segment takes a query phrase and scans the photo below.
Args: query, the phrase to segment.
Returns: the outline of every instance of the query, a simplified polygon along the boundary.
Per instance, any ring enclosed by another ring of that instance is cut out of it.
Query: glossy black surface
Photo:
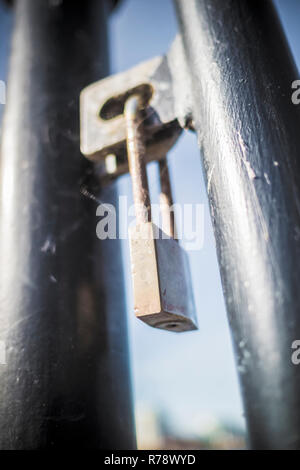
[[[293,365],[291,358],[293,341],[300,338],[300,109],[291,102],[291,82],[299,77],[271,2],[264,0],[175,0],[176,7],[193,85],[194,108],[193,113],[202,153],[223,286],[235,348],[249,434],[250,445],[254,448],[300,448],[300,366]]]
[[[96,238],[96,203],[81,194],[80,187],[94,168],[81,155],[79,149],[79,93],[82,88],[108,73],[106,28],[108,9],[104,0],[50,2],[45,0],[17,0],[15,4],[15,28],[13,38],[8,90],[8,100],[4,117],[1,153],[1,244],[0,295],[0,340],[6,343],[6,364],[0,364],[0,449],[83,448],[127,449],[135,447],[135,442],[129,371],[125,301],[120,246],[117,240],[101,241]],[[112,203],[117,197],[116,186],[97,195],[103,202]]]

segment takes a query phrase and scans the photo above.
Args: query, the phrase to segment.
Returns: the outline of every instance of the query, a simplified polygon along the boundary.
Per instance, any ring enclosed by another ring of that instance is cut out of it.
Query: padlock
[[[174,227],[173,214],[168,210],[172,204],[166,158],[160,162],[161,192],[161,198],[162,230],[151,221],[151,209],[145,160],[145,148],[143,142],[143,122],[139,95],[129,97],[125,104],[124,113],[126,122],[127,142],[127,152],[132,184],[136,218],[136,225],[129,229],[130,250],[134,305],[135,316],[150,326],[176,332],[188,331],[197,329],[197,324],[187,255],[174,238]]]

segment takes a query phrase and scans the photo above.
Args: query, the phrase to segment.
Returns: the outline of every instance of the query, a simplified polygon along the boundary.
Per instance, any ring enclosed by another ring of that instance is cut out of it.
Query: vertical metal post
[[[211,212],[216,237],[218,256],[227,308],[234,341],[249,433],[250,442],[253,448],[286,448],[295,449],[300,447],[300,367],[293,364],[291,358],[293,341],[300,338],[300,176],[300,108],[291,102],[291,83],[300,76],[295,67],[278,19],[270,1],[262,0],[175,0],[187,61],[193,84],[194,119],[202,150]]]
[[[4,116],[1,155],[1,197],[0,340],[6,351],[5,363],[0,364],[0,449],[37,449],[53,447],[129,449],[135,447],[135,442],[129,372],[125,305],[120,248],[118,240],[101,241],[96,238],[96,204],[80,194],[80,185],[86,174],[93,173],[93,167],[79,153],[79,93],[82,88],[108,73],[107,48],[107,20],[110,2],[103,0],[75,1],[15,0],[15,20],[8,88],[8,99]],[[105,203],[116,201],[117,192],[114,185],[99,195]]]

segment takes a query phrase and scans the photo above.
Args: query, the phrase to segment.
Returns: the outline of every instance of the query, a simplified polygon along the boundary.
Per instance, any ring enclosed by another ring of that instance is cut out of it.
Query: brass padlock
[[[166,210],[171,204],[170,187],[166,159],[160,161],[161,192],[163,231],[156,226],[151,220],[151,208],[145,161],[145,148],[143,142],[143,123],[139,96],[131,96],[126,102],[124,110],[127,133],[127,150],[130,174],[131,174],[136,217],[136,225],[129,230],[131,265],[135,316],[151,326],[172,331],[179,332],[197,329],[197,324],[187,255],[174,238],[174,223],[171,213]]]

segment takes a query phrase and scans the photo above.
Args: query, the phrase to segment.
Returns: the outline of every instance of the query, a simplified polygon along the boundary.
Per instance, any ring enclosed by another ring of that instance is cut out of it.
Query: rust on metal
[[[159,198],[160,204],[161,222],[162,230],[165,233],[170,237],[175,238],[175,222],[174,211],[172,210],[173,202],[172,192],[167,158],[166,156],[158,162],[159,167],[160,185],[160,194]]]
[[[145,161],[145,146],[143,140],[143,121],[140,109],[142,104],[141,99],[138,95],[134,95],[127,99],[124,109],[124,112],[126,124],[127,144],[127,151],[129,167],[132,182],[133,196],[137,223],[148,223],[151,219],[151,208],[148,183]]]

